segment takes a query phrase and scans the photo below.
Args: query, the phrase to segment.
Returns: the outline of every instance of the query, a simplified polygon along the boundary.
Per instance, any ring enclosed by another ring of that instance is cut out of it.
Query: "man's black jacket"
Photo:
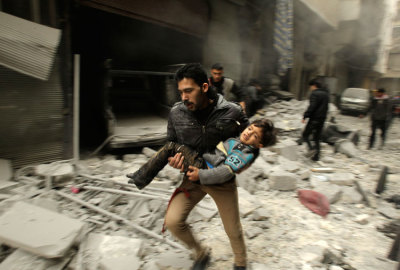
[[[220,141],[224,141],[229,138],[238,136],[249,124],[248,119],[239,104],[226,101],[222,96],[218,94],[218,98],[214,101],[216,103],[209,115],[204,124],[203,124],[198,120],[193,112],[189,111],[185,105],[181,102],[176,103],[171,110],[169,115],[167,133],[167,139],[182,144],[187,145],[201,154],[212,151]]]
[[[308,118],[312,121],[323,121],[326,119],[328,110],[329,102],[329,94],[327,90],[319,88],[312,91],[310,97],[310,101],[309,106],[304,114],[304,119]]]

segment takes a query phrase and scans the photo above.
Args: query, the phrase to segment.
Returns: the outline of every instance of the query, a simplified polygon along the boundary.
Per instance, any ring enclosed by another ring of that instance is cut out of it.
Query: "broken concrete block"
[[[41,164],[35,167],[35,173],[40,176],[44,177],[47,179],[51,179],[51,186],[56,186],[65,182],[68,181],[72,180],[72,179],[74,175],[74,169],[72,165],[68,163],[53,163],[49,164]]]
[[[188,252],[178,252],[175,250],[169,250],[161,254],[158,258],[157,263],[163,269],[167,267],[171,267],[173,269],[190,269],[193,263],[193,261],[191,260]]]
[[[356,216],[354,220],[355,222],[359,224],[364,225],[368,224],[369,220],[367,220],[371,217],[367,214],[362,214],[357,216]]]
[[[286,140],[281,141],[277,144],[271,147],[272,151],[273,151],[280,155],[280,156],[292,161],[297,161],[298,159],[298,147],[296,142],[290,139],[286,139]]]
[[[252,214],[252,219],[256,221],[263,221],[269,219],[270,215],[270,213],[267,209],[263,208],[259,208],[255,210],[254,211]]]
[[[33,200],[33,204],[40,207],[47,209],[56,213],[59,213],[59,202],[49,198],[41,198],[37,197]]]
[[[22,250],[21,249],[17,249],[4,260],[0,265],[0,270],[33,270],[31,269],[38,270],[61,270],[65,269],[65,267],[69,262],[73,253],[71,252],[61,259],[47,259]]]
[[[354,143],[349,140],[345,139],[341,139],[341,140],[336,141],[334,145],[335,152],[338,152],[344,154],[348,157],[354,157],[359,156],[358,151]]]
[[[96,233],[90,233],[88,237],[80,246],[82,257],[87,270],[95,270],[99,269],[110,270],[123,270],[131,269],[136,270],[140,268],[141,263],[139,259],[141,248],[142,250],[143,241],[144,240],[119,236],[104,235]]]
[[[357,191],[355,187],[342,186],[342,196],[340,200],[341,203],[350,203],[354,204],[357,203],[361,203],[363,199],[362,195]]]
[[[260,150],[260,158],[261,156],[263,160],[271,164],[272,164],[276,163],[278,158],[278,154],[274,152],[268,150],[264,148],[263,148],[261,149]]]
[[[248,227],[250,228],[246,228],[245,233],[245,235],[248,237],[246,238],[252,239],[265,232],[262,228],[256,227]]]
[[[5,181],[9,181],[11,180],[13,175],[13,171],[11,163],[11,161],[6,159],[0,159],[0,182]]]
[[[354,174],[350,173],[333,173],[330,177],[330,182],[334,184],[345,186],[353,186],[355,178]]]
[[[300,166],[298,162],[292,161],[284,157],[280,156],[279,156],[278,160],[279,164],[279,167],[283,170],[289,172],[295,172],[299,170],[300,168]]]
[[[245,217],[251,213],[261,205],[255,203],[253,198],[251,194],[247,191],[241,187],[238,187],[237,190],[238,190],[239,204],[239,209],[241,217]]]
[[[399,215],[398,210],[393,207],[393,205],[387,202],[382,201],[379,205],[378,204],[377,210],[379,213],[387,218],[392,219],[399,219],[400,217],[400,213]]]
[[[22,202],[17,202],[0,217],[0,242],[10,246],[23,249],[37,255],[47,258],[63,257],[78,237],[85,223],[79,221],[37,206]]]
[[[295,190],[297,187],[297,175],[291,173],[280,171],[282,172],[277,171],[279,172],[274,172],[270,174],[269,183],[271,189],[285,191]]]
[[[314,181],[312,184],[312,185],[314,188],[314,190],[326,196],[330,204],[333,204],[340,200],[340,199],[342,195],[342,191],[340,187],[336,185],[325,182],[318,181]]]

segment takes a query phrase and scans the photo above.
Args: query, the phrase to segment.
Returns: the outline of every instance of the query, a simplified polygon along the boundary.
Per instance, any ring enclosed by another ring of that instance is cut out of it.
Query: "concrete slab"
[[[140,268],[141,262],[139,258],[142,247],[143,240],[119,236],[112,236],[95,233],[91,233],[85,242],[81,244],[80,249],[82,249],[84,261],[87,270],[95,270],[99,269],[106,270],[135,270]]]
[[[79,235],[84,224],[83,222],[73,219],[40,207],[23,202],[17,202],[0,217],[0,242],[10,246],[23,249],[37,255],[47,258],[63,257]]]
[[[0,265],[0,270],[33,270],[31,269],[40,270],[60,270],[65,269],[66,264],[70,261],[70,257],[74,254],[71,253],[70,256],[65,256],[64,258],[60,259],[47,259],[22,250],[21,249],[17,249],[4,260]]]

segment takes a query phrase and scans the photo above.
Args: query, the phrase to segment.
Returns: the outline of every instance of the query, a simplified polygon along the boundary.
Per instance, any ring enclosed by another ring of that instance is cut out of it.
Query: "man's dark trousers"
[[[374,144],[375,140],[376,129],[379,128],[381,131],[381,136],[382,142],[381,140],[381,145],[383,145],[385,140],[386,134],[386,132],[388,124],[386,120],[373,120],[372,122],[371,129],[371,133],[369,143],[369,148],[372,148]]]
[[[310,119],[309,120],[303,132],[302,136],[303,140],[307,143],[309,149],[312,150],[316,150],[316,152],[314,156],[313,155],[313,159],[317,160],[319,159],[320,151],[320,144],[321,136],[325,120],[321,119],[314,120]],[[310,141],[310,135],[313,134],[313,140],[315,144],[314,148]]]

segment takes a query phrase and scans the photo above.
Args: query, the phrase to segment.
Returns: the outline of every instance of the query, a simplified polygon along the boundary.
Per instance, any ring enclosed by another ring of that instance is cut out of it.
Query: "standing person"
[[[182,101],[175,104],[171,110],[168,121],[167,136],[168,140],[190,147],[201,155],[214,149],[220,141],[224,141],[231,137],[235,137],[249,125],[248,119],[239,105],[227,101],[220,95],[215,93],[208,83],[207,74],[199,64],[187,64],[178,70],[175,76]],[[206,269],[210,259],[210,251],[195,238],[186,220],[194,206],[208,194],[215,201],[225,230],[229,238],[234,255],[234,269],[246,269],[246,249],[240,219],[238,201],[238,195],[235,177],[228,181],[217,185],[204,185],[192,182],[185,178],[173,194],[165,218],[165,224],[167,228],[176,238],[185,243],[188,248],[194,250],[195,260],[192,270]],[[184,157],[180,152],[169,158],[169,165],[182,170]]]
[[[373,98],[371,102],[371,132],[370,136],[368,149],[371,149],[374,145],[376,129],[379,128],[381,131],[381,143],[380,148],[382,148],[384,144],[386,136],[386,132],[389,125],[391,119],[392,109],[392,105],[388,95],[384,93],[386,92],[384,88],[380,88],[376,93]]]
[[[211,68],[211,76],[209,79],[209,84],[213,86],[217,89],[218,94],[223,95],[226,100],[231,101],[237,101],[241,105],[243,110],[245,111],[245,101],[247,97],[245,92],[240,89],[232,79],[223,76],[224,72],[223,66],[219,63],[214,63]]]
[[[327,89],[323,85],[321,78],[314,78],[309,83],[309,87],[311,94],[309,100],[309,105],[303,116],[302,122],[305,123],[307,118],[308,121],[302,135],[302,140],[306,142],[310,151],[311,155],[311,159],[314,161],[318,161],[320,156],[320,145],[321,135],[328,110],[329,102],[329,94]],[[316,146],[312,146],[310,140],[310,135],[313,134],[313,139]]]
[[[250,80],[247,86],[243,87],[243,90],[246,94],[247,98],[245,101],[246,105],[245,106],[245,110],[248,117],[250,117],[254,115],[259,109],[263,108],[264,104],[266,103],[263,95],[261,83],[256,79],[250,79]]]

